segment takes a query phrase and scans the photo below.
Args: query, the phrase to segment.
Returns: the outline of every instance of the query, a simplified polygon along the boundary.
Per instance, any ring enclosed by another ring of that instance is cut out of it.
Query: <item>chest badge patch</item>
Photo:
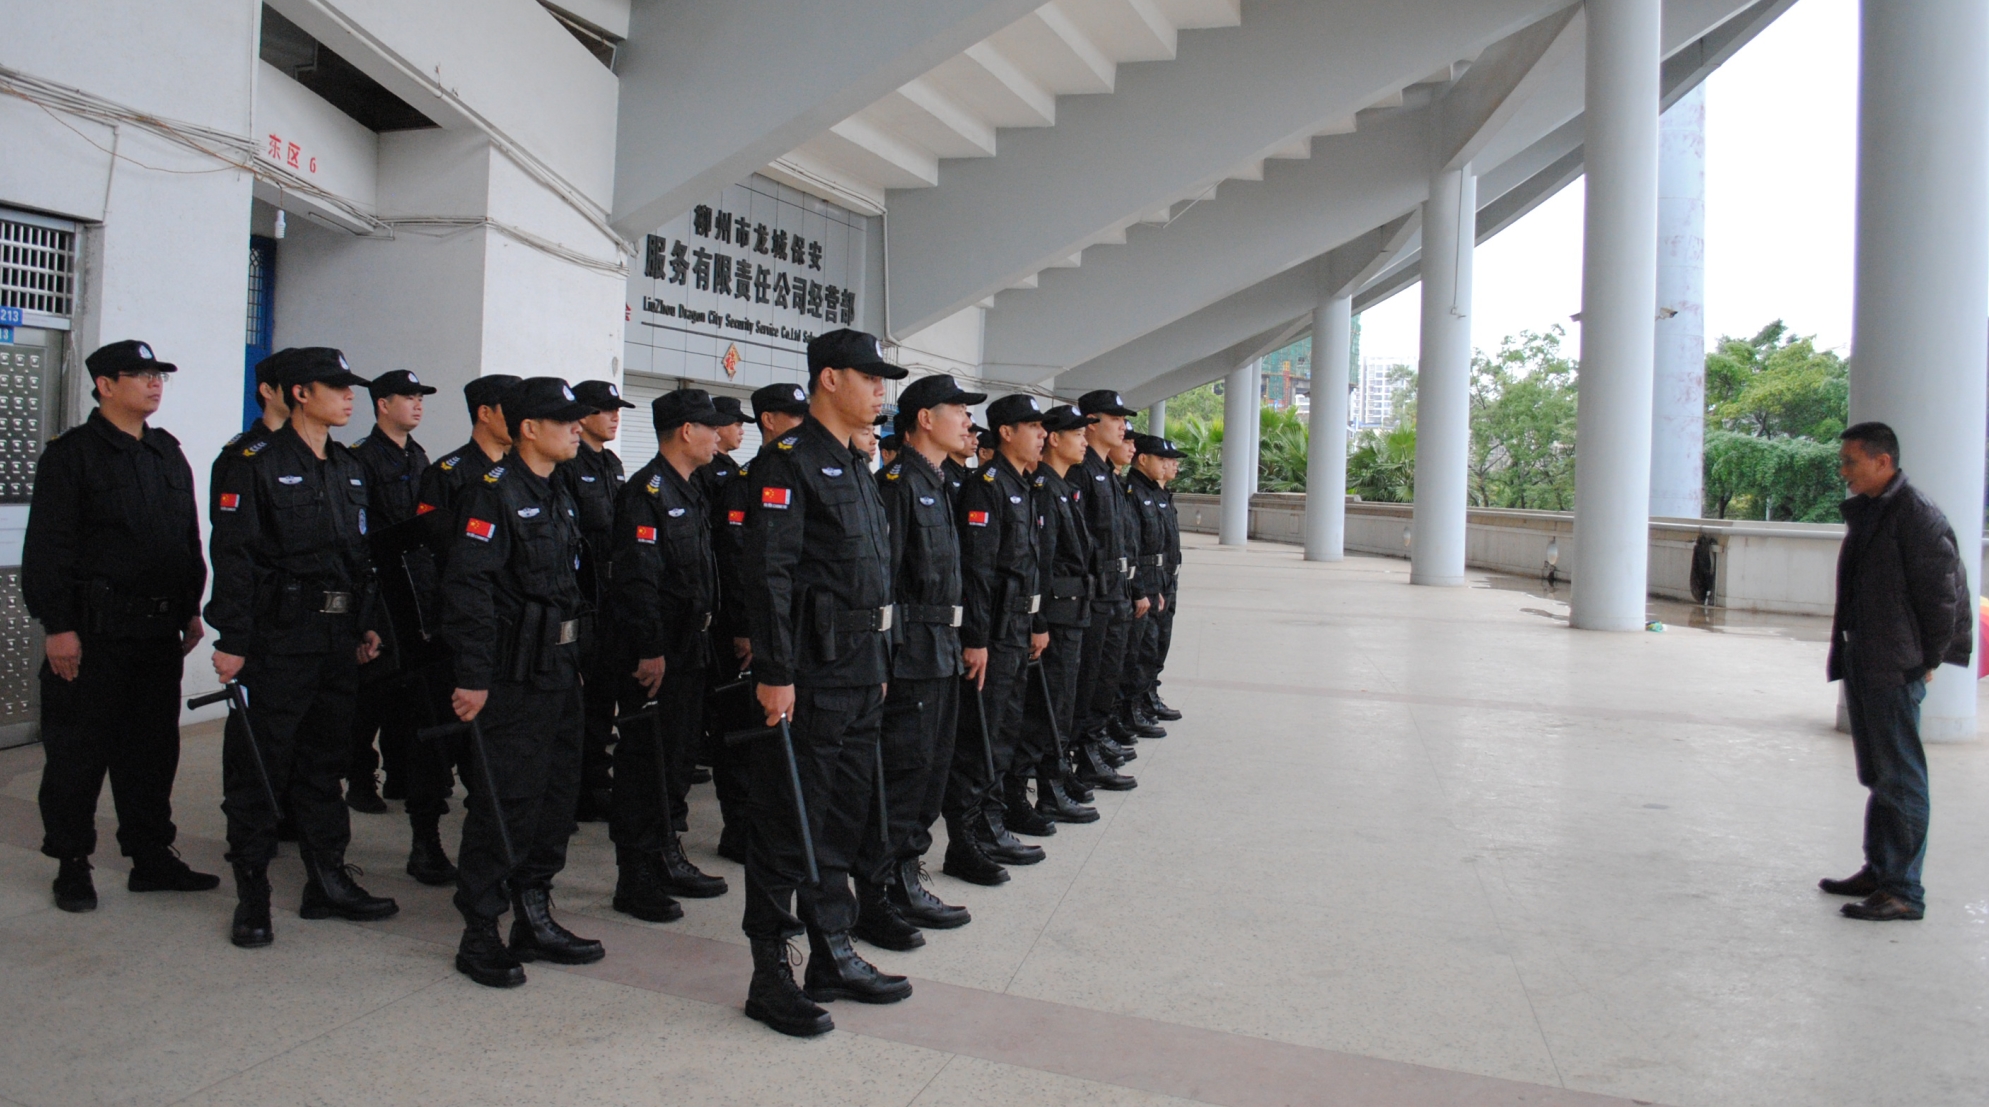
[[[366,512],[365,508],[360,508],[357,515],[358,531],[362,536],[368,534],[368,528]]]
[[[589,475],[582,475],[580,479],[584,482],[593,483],[597,481],[597,477]]]
[[[522,518],[532,518],[537,516],[541,513],[541,509],[537,507],[525,507],[517,510],[518,516]]]
[[[729,510],[727,514],[727,521],[729,525],[736,526],[743,526],[745,521],[746,512],[742,510]]]
[[[968,513],[967,519],[969,526],[983,527],[987,526],[989,521],[989,512],[976,510]]]
[[[919,497],[919,502],[923,505],[930,506],[934,504],[936,500],[932,497],[926,496]]]
[[[685,516],[687,509],[682,507],[670,508],[667,513],[669,517],[675,518]]]
[[[843,468],[833,467],[824,467],[821,471],[825,476],[834,477],[840,477],[844,472]]]
[[[1012,504],[1019,504],[1023,501],[1021,496],[1012,495],[1008,498]]]
[[[236,493],[222,493],[219,498],[219,510],[226,512],[236,512],[239,508],[240,496]]]
[[[303,483],[303,477],[299,475],[282,475],[278,477],[279,483],[286,485],[297,485]]]
[[[637,526],[635,532],[636,539],[639,543],[653,545],[657,544],[657,531],[655,527],[649,526]]]
[[[761,504],[763,508],[769,508],[785,510],[790,506],[791,496],[791,490],[786,488],[770,486],[766,486],[761,489]]]
[[[354,486],[363,486],[363,480],[356,478],[349,478],[349,483]]]
[[[495,527],[492,522],[473,517],[466,522],[465,536],[488,543],[494,535]]]
[[[1107,479],[1105,475],[1100,474],[1098,475],[1094,475],[1094,480],[1099,482],[1103,482]]]

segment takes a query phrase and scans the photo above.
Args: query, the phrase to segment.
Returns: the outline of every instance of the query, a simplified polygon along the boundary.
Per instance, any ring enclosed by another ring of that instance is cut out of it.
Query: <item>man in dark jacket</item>
[[[1883,423],[1859,423],[1841,434],[1840,471],[1853,494],[1840,508],[1849,526],[1840,554],[1828,676],[1843,681],[1860,783],[1870,789],[1864,836],[1865,867],[1849,879],[1820,881],[1826,893],[1866,897],[1841,909],[1847,917],[1876,921],[1919,920],[1925,912],[1920,878],[1929,820],[1927,765],[1919,734],[1920,703],[1941,664],[1966,665],[1971,655],[1973,603],[1953,531],[1939,507],[1909,483],[1897,467],[1899,447],[1895,433]]]
[[[580,421],[581,441],[574,458],[560,464],[556,474],[573,502],[585,546],[580,578],[583,595],[590,604],[600,605],[608,590],[611,537],[617,500],[626,473],[620,457],[606,444],[618,437],[621,410],[636,406],[623,398],[612,381],[588,380],[572,386],[579,401],[598,410]],[[580,822],[602,821],[610,818],[617,689],[622,675],[602,650],[606,636],[596,634],[583,644],[584,704],[585,720],[581,788],[575,813]]]

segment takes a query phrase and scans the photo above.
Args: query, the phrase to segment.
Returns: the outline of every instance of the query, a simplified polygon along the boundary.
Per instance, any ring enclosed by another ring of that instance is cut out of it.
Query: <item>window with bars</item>
[[[65,317],[73,314],[76,290],[74,250],[75,232],[0,218],[0,306]]]

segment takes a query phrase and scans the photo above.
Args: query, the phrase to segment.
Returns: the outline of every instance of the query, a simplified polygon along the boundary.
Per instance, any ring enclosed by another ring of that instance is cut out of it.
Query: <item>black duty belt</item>
[[[575,643],[579,640],[581,620],[576,618],[559,622],[557,626],[557,636],[555,644],[563,646]]]
[[[127,617],[146,618],[162,618],[171,616],[176,602],[172,597],[134,597],[119,599],[115,605],[116,613]]]
[[[1041,602],[1041,594],[1034,594],[1027,596],[1014,596],[1008,602],[1008,610],[1013,613],[1023,613],[1034,614],[1040,610]]]
[[[1093,580],[1090,576],[1052,577],[1050,599],[1055,600],[1082,599],[1091,595]]]
[[[317,609],[318,613],[334,615],[352,614],[354,610],[353,593],[349,591],[332,591],[328,590],[321,593],[321,606]]]
[[[905,604],[895,605],[896,612],[906,623],[929,624],[953,627],[961,627],[963,620],[964,608],[960,606]]]
[[[1128,572],[1131,566],[1131,559],[1122,557],[1114,560],[1111,564],[1115,572],[1124,573]]]
[[[835,617],[835,628],[838,633],[863,633],[888,631],[893,624],[893,606],[887,605],[877,608],[838,611]]]
[[[1165,563],[1163,554],[1156,554],[1152,555],[1143,555],[1138,560],[1138,564],[1145,566],[1163,566]]]

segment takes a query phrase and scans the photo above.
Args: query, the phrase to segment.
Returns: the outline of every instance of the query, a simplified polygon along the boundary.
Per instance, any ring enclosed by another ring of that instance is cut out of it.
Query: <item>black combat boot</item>
[[[618,879],[612,902],[614,910],[648,922],[665,923],[681,919],[684,913],[681,905],[660,887],[655,876],[656,863],[653,857],[636,850],[617,847]]]
[[[510,988],[526,983],[526,975],[519,960],[507,948],[499,935],[497,920],[493,919],[467,920],[455,960],[457,970],[483,986],[497,988]]]
[[[513,895],[513,919],[509,945],[510,953],[520,961],[543,960],[558,964],[578,965],[600,961],[606,954],[600,941],[581,938],[567,930],[551,916],[550,888],[518,888]]]
[[[406,872],[420,883],[431,886],[440,886],[455,881],[458,870],[447,856],[439,832],[439,814],[416,815],[410,814],[409,819],[411,830],[411,847],[406,866]]]
[[[133,866],[128,876],[127,887],[130,892],[175,891],[207,891],[218,887],[221,879],[216,875],[195,871],[184,862],[173,847],[168,846],[140,852],[132,856]]]
[[[873,1004],[885,1004],[897,1002],[912,995],[912,986],[906,977],[883,973],[864,959],[853,949],[848,932],[828,933],[809,927],[810,954],[805,975],[804,990],[808,998],[818,1003],[844,999]]]
[[[1082,747],[1078,777],[1084,784],[1100,789],[1114,791],[1131,790],[1137,786],[1137,780],[1131,776],[1119,773],[1108,761],[1102,749],[1095,742],[1086,744]]]
[[[1041,862],[1046,855],[1041,847],[1023,842],[1007,829],[1003,816],[1002,804],[997,800],[983,803],[980,818],[974,826],[981,836],[981,842],[988,855],[1003,864],[1032,865]]]
[[[945,904],[925,886],[926,875],[921,859],[913,857],[897,861],[895,875],[886,886],[886,893],[901,916],[914,926],[933,929],[951,929],[966,925],[972,918],[966,908]]]
[[[683,851],[680,838],[676,832],[669,832],[664,837],[663,845],[656,858],[658,883],[663,891],[675,896],[697,899],[720,897],[728,892],[728,884],[724,878],[704,873],[688,860]]]
[[[755,967],[743,1013],[781,1033],[798,1037],[811,1037],[826,1033],[835,1027],[830,1015],[808,997],[793,979],[792,965],[798,962],[798,955],[788,939],[756,940],[749,942]]]
[[[1142,738],[1161,738],[1167,736],[1167,731],[1145,712],[1137,701],[1129,701],[1122,707],[1126,729]]]
[[[1030,800],[1026,778],[1010,776],[1003,779],[1004,799],[1003,817],[1005,825],[1017,833],[1038,837],[1052,836],[1057,832],[1055,823],[1037,810]]]
[[[1121,766],[1130,761],[1137,759],[1138,753],[1128,744],[1112,737],[1108,731],[1100,731],[1095,737],[1095,741],[1108,762],[1115,767]]]
[[[1178,721],[1183,717],[1181,712],[1172,708],[1161,699],[1156,689],[1149,690],[1146,697],[1149,713],[1158,720],[1165,721]]]
[[[261,948],[273,943],[273,934],[270,902],[271,892],[265,864],[250,864],[238,861],[232,865],[238,899],[233,915],[231,930],[231,943],[240,948]]]
[[[1095,822],[1101,817],[1095,808],[1082,805],[1071,798],[1064,788],[1064,782],[1060,774],[1046,772],[1038,776],[1036,810],[1041,816],[1054,821],[1079,824]]]
[[[363,777],[357,777],[348,781],[345,797],[345,804],[354,811],[369,814],[378,814],[387,812],[388,808],[379,791],[377,774],[368,774]]]
[[[884,887],[857,877],[853,882],[859,907],[858,919],[851,932],[854,936],[880,948],[901,952],[915,949],[925,945],[925,940],[919,929],[902,916],[888,898]]]
[[[1061,782],[1065,794],[1079,804],[1090,804],[1094,798],[1094,791],[1079,779],[1079,768],[1082,762],[1082,749],[1071,750],[1070,759],[1061,766],[1062,771]]]
[[[307,877],[299,910],[300,918],[321,919],[335,916],[351,920],[365,921],[389,918],[397,913],[398,905],[392,898],[372,896],[354,881],[354,876],[363,874],[357,867],[344,863],[342,851],[303,851],[303,856]]]
[[[65,912],[78,913],[93,911],[98,907],[98,900],[91,875],[92,866],[87,857],[60,859],[58,873],[52,885],[56,906]]]
[[[1005,868],[988,855],[979,838],[966,822],[948,819],[948,844],[942,867],[943,873],[967,882],[984,886],[995,886],[1008,881],[1010,877]]]
[[[1099,737],[1110,740],[1129,752],[1138,742],[1140,736],[1129,727],[1119,712],[1116,709],[1098,733]]]

